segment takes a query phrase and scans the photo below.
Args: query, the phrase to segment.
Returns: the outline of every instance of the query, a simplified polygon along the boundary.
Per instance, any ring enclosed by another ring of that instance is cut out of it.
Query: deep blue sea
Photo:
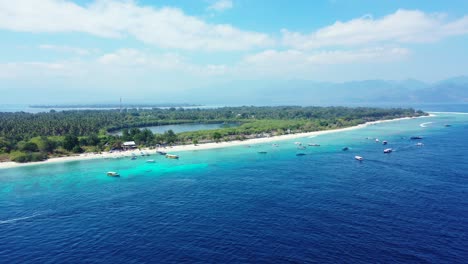
[[[268,144],[201,151],[179,152],[180,160],[170,160],[155,155],[156,164],[147,164],[143,158],[132,161],[127,158],[59,163],[0,170],[0,263],[9,263],[468,263],[468,114],[437,113],[434,117],[383,123],[356,130],[287,141],[276,142],[279,148]],[[322,146],[298,150],[294,141],[317,143]],[[384,146],[372,139],[388,140],[392,153],[383,155]],[[418,146],[409,136],[423,136],[424,146]],[[119,178],[106,177],[106,171],[118,171],[123,175]],[[364,162],[355,161],[354,155],[364,156]],[[351,149],[346,152],[341,150],[345,145]],[[306,156],[295,156],[302,151]]]

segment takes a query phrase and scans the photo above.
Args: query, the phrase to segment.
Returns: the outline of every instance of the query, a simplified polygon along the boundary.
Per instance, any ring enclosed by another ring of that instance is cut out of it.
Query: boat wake
[[[3,220],[0,221],[0,224],[8,224],[13,223],[24,220],[36,217],[42,215],[41,213],[37,213],[35,214],[34,214],[30,216],[28,216],[16,218],[11,219]]]
[[[422,123],[421,122],[420,127],[428,127],[426,126],[430,124],[434,122],[424,122],[426,123]]]

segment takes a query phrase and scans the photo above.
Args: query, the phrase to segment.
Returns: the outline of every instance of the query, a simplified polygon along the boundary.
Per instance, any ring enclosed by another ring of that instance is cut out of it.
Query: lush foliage
[[[356,125],[371,121],[408,116],[417,116],[426,114],[412,109],[351,108],[343,107],[307,107],[285,106],[283,107],[228,107],[212,109],[185,109],[181,108],[159,109],[126,109],[122,112],[113,110],[52,111],[48,113],[40,113],[34,114],[21,112],[13,113],[0,113],[0,154],[9,154],[11,160],[22,162],[41,160],[48,156],[67,155],[71,153],[92,152],[97,152],[114,149],[119,149],[124,141],[135,141],[140,147],[154,146],[158,144],[181,144],[228,140],[239,140],[247,138],[331,129]],[[176,134],[172,131],[154,135],[149,129],[142,130],[137,127],[171,124],[190,123],[194,122],[204,123],[239,122],[240,126],[208,131],[198,131]],[[108,132],[123,129],[121,137]]]

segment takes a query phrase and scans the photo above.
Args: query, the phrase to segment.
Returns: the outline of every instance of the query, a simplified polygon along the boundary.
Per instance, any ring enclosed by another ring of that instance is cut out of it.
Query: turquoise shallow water
[[[384,123],[362,129],[295,140],[277,142],[278,147],[267,144],[201,151],[179,152],[180,160],[171,160],[155,155],[156,164],[147,164],[142,157],[136,160],[122,159],[82,161],[0,170],[0,262],[10,263],[65,262],[119,263],[242,262],[344,262],[348,263],[371,262],[410,262],[461,263],[468,259],[468,160],[466,156],[468,149],[468,115],[438,113],[435,117]],[[387,140],[394,153],[383,155],[384,146],[367,137]],[[298,151],[294,141],[322,144]],[[409,136],[422,135],[424,147],[417,147]],[[106,177],[105,172],[113,170],[123,174],[120,178]],[[355,155],[362,155],[366,160],[361,163],[354,160]],[[346,152],[340,151],[345,145],[351,149]],[[298,157],[299,152],[308,155]]]

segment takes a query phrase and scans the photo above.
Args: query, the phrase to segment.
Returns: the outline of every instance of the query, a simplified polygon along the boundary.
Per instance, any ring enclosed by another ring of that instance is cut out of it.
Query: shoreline
[[[115,152],[111,153],[107,152],[97,153],[85,153],[75,156],[57,157],[38,162],[18,163],[10,161],[6,162],[0,162],[0,169],[6,169],[29,166],[76,161],[81,161],[97,159],[110,159],[130,157],[134,154],[137,156],[141,156],[141,151],[150,154],[155,154],[159,151],[169,152],[167,153],[200,150],[205,150],[255,144],[267,143],[307,137],[323,135],[354,130],[377,124],[412,119],[412,117],[404,117],[402,118],[374,121],[350,127],[336,129],[308,132],[260,138],[249,139],[241,141],[232,141],[216,143],[207,143],[196,145],[179,145],[171,147],[150,149],[146,148],[139,150],[120,152]],[[423,118],[436,116],[430,112],[428,116],[414,117],[417,118]]]

